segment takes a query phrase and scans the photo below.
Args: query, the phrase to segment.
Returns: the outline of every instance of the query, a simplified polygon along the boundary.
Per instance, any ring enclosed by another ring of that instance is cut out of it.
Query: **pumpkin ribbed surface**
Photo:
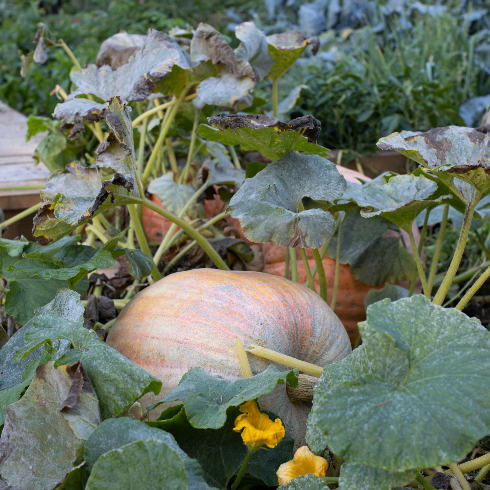
[[[239,365],[234,344],[236,337],[246,346],[254,344],[321,366],[343,359],[352,351],[346,331],[338,318],[320,297],[305,287],[280,277],[256,272],[229,272],[210,269],[199,269],[170,275],[139,293],[122,311],[109,334],[107,343],[163,382],[162,393],[157,397],[145,395],[143,406],[161,399],[176,386],[185,372],[194,367],[202,367],[208,372],[230,379],[241,377]],[[292,403],[289,399],[284,385],[278,385],[271,394],[260,397],[261,408],[272,411],[281,417],[287,429],[298,443],[303,443],[307,417],[311,404],[306,402]],[[254,374],[265,370],[270,362],[249,354],[250,365]],[[166,406],[163,405],[149,414],[155,419]],[[278,365],[283,371],[287,367]]]

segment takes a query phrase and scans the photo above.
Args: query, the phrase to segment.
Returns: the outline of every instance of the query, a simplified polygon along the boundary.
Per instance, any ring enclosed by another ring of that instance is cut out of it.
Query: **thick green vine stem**
[[[490,276],[490,267],[488,267],[482,275],[478,279],[473,285],[466,293],[456,306],[455,308],[462,311],[467,304],[476,293],[483,285]]]
[[[143,227],[139,218],[137,210],[135,204],[130,204],[132,205],[128,205],[128,208],[135,233],[142,251],[144,253],[150,257],[152,256]],[[151,273],[156,281],[162,278],[161,274],[158,270],[156,263]]]
[[[475,207],[479,199],[475,199],[471,205],[467,206],[460,235],[456,249],[447,273],[433,301],[433,304],[441,306],[449,288],[450,287],[459,267],[466,244],[471,223]]]
[[[476,481],[481,482],[482,482],[485,477],[490,470],[490,464],[489,464],[481,468],[479,472],[475,478]]]
[[[39,203],[27,209],[0,223],[0,236],[1,234],[1,230],[6,228],[12,224],[30,215],[40,209],[43,203],[39,201]]]
[[[341,222],[339,230],[337,248],[336,259],[335,270],[334,285],[330,307],[334,311],[336,303],[336,299],[338,290],[339,277],[340,271],[340,262],[341,242],[344,224],[346,215],[345,215]]]
[[[423,291],[425,296],[429,299],[431,298],[427,283],[425,275],[418,250],[414,238],[413,233],[411,228],[408,232],[412,249],[416,264],[420,279],[421,279]]]
[[[286,249],[285,266],[285,271],[284,276],[286,279],[290,279],[290,257],[288,249]]]
[[[312,249],[313,256],[315,260],[315,265],[317,268],[319,277],[320,293],[321,298],[327,303],[327,287],[326,276],[322,260],[320,253],[318,249]]]
[[[273,80],[272,82],[272,86],[273,106],[273,117],[278,117],[278,87],[277,80]]]
[[[132,121],[132,127],[134,128],[142,121],[149,118],[152,115],[173,106],[176,102],[176,100],[171,101],[166,103],[157,105],[153,108],[143,113],[137,117]],[[186,102],[192,100],[197,97],[197,94],[193,94],[188,96],[183,100]]]
[[[174,223],[181,228],[202,247],[209,256],[218,269],[230,271],[230,269],[223,260],[206,239],[205,237],[200,234],[197,230],[180,218],[179,218],[172,213],[157,205],[147,199],[142,199],[134,198],[134,200],[139,202],[148,208]]]
[[[416,477],[416,480],[422,485],[424,489],[429,490],[438,490],[428,482],[422,475],[418,473]]]
[[[188,154],[187,161],[185,166],[179,178],[179,184],[184,184],[187,182],[192,162],[196,139],[197,135],[196,131],[199,124],[199,121],[201,110],[200,108],[195,108],[195,112],[192,131],[191,134],[191,139]]]
[[[423,225],[418,248],[418,253],[421,257],[424,242],[427,230],[427,226],[430,213],[431,209],[427,209]],[[410,282],[409,297],[413,295],[414,290],[417,276],[417,270],[415,270],[413,274],[412,278]],[[429,287],[429,295],[431,291]]]
[[[298,274],[297,265],[296,250],[295,248],[287,247],[287,252],[289,255],[291,266],[291,280],[294,282],[298,282]]]
[[[431,293],[432,290],[437,269],[438,262],[444,238],[447,222],[449,207],[449,203],[444,206],[443,216],[440,227],[437,241],[428,279],[428,288]]]
[[[317,292],[316,289],[311,272],[307,257],[306,252],[304,248],[300,247],[300,251],[303,263],[307,277],[309,287],[312,291]]]
[[[247,466],[254,452],[249,449],[246,457],[233,484],[232,485],[231,490],[236,490],[238,487],[244,475]]]
[[[456,463],[452,463],[448,465],[453,474],[456,476],[463,490],[472,490],[471,487],[465,478],[461,470]]]

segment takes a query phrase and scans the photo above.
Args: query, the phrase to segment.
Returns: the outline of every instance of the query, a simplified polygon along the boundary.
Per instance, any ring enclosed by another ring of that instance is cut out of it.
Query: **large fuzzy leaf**
[[[339,490],[350,490],[355,488],[357,490],[390,490],[395,487],[399,487],[407,484],[414,480],[418,472],[415,470],[409,470],[401,472],[393,472],[354,463],[344,463],[341,467]]]
[[[318,208],[299,212],[300,201],[304,197],[331,202],[341,197],[346,187],[345,179],[341,176],[334,164],[316,155],[307,156],[290,152],[277,161],[269,165],[254,177],[246,180],[237,193],[231,199],[229,208],[232,216],[240,220],[245,236],[255,242],[272,242],[282,246],[294,246],[320,248],[335,230],[335,224],[331,214]]]
[[[110,419],[104,421],[89,437],[85,445],[85,454],[84,459],[87,465],[87,469],[90,473],[100,456],[110,451],[119,448],[133,442],[151,439],[156,439],[166,443],[176,451],[183,462],[186,470],[189,488],[189,490],[206,490],[210,488],[203,479],[202,473],[202,469],[197,461],[188,457],[186,453],[178,446],[173,436],[163,430],[151,427],[141,422],[123,416],[122,418]]]
[[[171,407],[164,411],[157,422],[147,422],[148,425],[162,429],[172,434],[181,448],[192,458],[196,459],[202,467],[205,480],[209,484],[222,490],[226,490],[230,481],[238,472],[247,454],[247,448],[244,444],[240,434],[233,431],[235,419],[240,413],[237,408],[232,408],[223,427],[215,430],[194,428],[187,419],[183,405]],[[254,453],[247,467],[246,473],[253,477],[263,481],[267,486],[277,486],[278,482],[276,474],[277,468],[283,463],[292,459],[294,441],[287,433],[280,443],[274,449],[262,449]],[[268,414],[274,421],[277,417],[273,414]]]
[[[269,76],[274,80],[278,80],[298,59],[309,44],[318,44],[317,38],[308,38],[301,32],[293,30],[282,33],[267,36],[267,41],[269,45],[269,51],[275,62],[271,69]]]
[[[409,233],[416,217],[425,209],[441,203],[446,198],[450,199],[452,195],[444,196],[439,195],[428,199],[438,192],[437,183],[423,176],[405,175],[399,175],[384,179],[378,179],[360,186],[351,186],[342,198],[355,202],[362,208],[361,215],[367,219],[379,215],[384,217]]]
[[[302,135],[310,129],[308,124],[304,127],[293,127],[290,123],[286,124],[273,117],[258,115],[235,115],[229,116],[220,114],[207,120],[214,126],[200,125],[197,130],[198,136],[214,141],[219,141],[226,145],[239,145],[245,150],[256,150],[272,160],[276,160],[293,150],[303,152],[307,154],[316,154],[324,157],[328,156],[328,150],[314,143],[310,143],[307,138]]]
[[[181,210],[194,194],[195,190],[193,186],[189,184],[178,184],[173,181],[173,173],[169,172],[162,176],[151,181],[149,186],[148,191],[157,196],[161,201],[164,207],[173,213],[178,214]]]
[[[117,449],[112,450],[102,455],[97,461],[87,482],[86,490],[120,490],[125,487],[134,490],[160,489],[165,490],[187,490],[188,484],[184,463],[175,449],[161,440],[155,439],[132,442]]]
[[[384,150],[395,150],[405,155],[425,167],[427,171],[436,173],[450,188],[454,192],[468,203],[467,189],[462,188],[458,181],[463,181],[475,188],[480,198],[490,193],[490,135],[471,128],[450,126],[443,128],[436,128],[424,133],[394,133],[378,141],[378,147]]]
[[[301,475],[295,478],[286,484],[281,485],[283,488],[280,490],[328,490],[329,488],[321,477],[316,476],[312,474],[308,474],[304,475]]]
[[[156,83],[166,76],[175,64],[185,68],[189,67],[187,59],[175,40],[163,33],[150,28],[144,44],[127,63],[114,70],[108,64],[99,68],[92,64],[73,74],[71,79],[77,88],[69,94],[65,102],[57,106],[54,116],[67,122],[73,122],[77,117],[92,120],[98,120],[97,114],[101,114],[102,119],[104,107],[97,103],[90,101],[80,102],[81,99],[75,99],[79,95],[94,95],[107,102],[117,96],[124,101],[143,101],[152,93]]]
[[[415,263],[411,254],[399,244],[399,239],[395,237],[382,237],[388,230],[388,221],[379,215],[369,219],[362,218],[359,209],[352,211],[346,216],[342,231],[342,235],[340,259],[341,264],[349,264],[351,273],[360,281],[373,286],[396,281],[411,279],[415,268]],[[336,258],[338,239],[340,228],[332,239],[327,253],[329,257]]]
[[[184,403],[185,411],[190,424],[195,428],[204,429],[208,428],[217,429],[225,424],[227,417],[227,413],[231,408],[239,406],[248,401],[253,400],[273,390],[277,384],[283,384],[287,381],[293,388],[297,386],[297,370],[281,372],[272,364],[267,370],[249,378],[240,379],[235,381],[226,380],[218,376],[208,374],[201,368],[193,368],[185,374],[176,388],[166,395],[164,402],[180,401]]]
[[[270,55],[266,37],[264,33],[258,29],[253,22],[245,22],[235,27],[235,32],[236,36],[241,42],[236,51],[237,56],[249,62],[255,71],[258,80],[264,79],[268,74],[275,60]]]
[[[21,400],[7,408],[7,417],[0,441],[2,455],[0,470],[3,477],[11,487],[33,490],[52,490],[74,466],[82,462],[84,442],[99,423],[100,419],[97,397],[87,376],[79,364],[54,368],[52,362],[38,366],[36,375],[26,393]]]
[[[152,391],[157,395],[160,391],[162,383],[134,364],[118,352],[99,339],[95,332],[87,330],[83,325],[83,321],[71,321],[54,311],[47,311],[37,316],[33,321],[32,327],[25,333],[26,345],[17,351],[16,360],[20,361],[37,348],[44,344],[53,345],[54,341],[61,339],[69,341],[74,349],[69,351],[56,361],[57,365],[69,363],[80,360],[90,379],[99,398],[101,411],[103,418],[114,417],[119,415],[132,403],[146,393]],[[60,290],[59,295],[68,296],[70,302],[79,302],[79,295],[72,291]]]
[[[370,306],[367,313],[369,319],[359,325],[364,344],[343,361],[327,366],[315,388],[314,402],[307,439],[316,451],[325,441],[335,454],[348,461],[391,471],[402,471],[439,465],[461,460],[480,438],[490,432],[490,389],[485,381],[490,364],[488,353],[490,346],[490,334],[479,322],[454,309],[447,309],[434,305],[421,294],[391,303],[386,299]],[[392,451],[398,447],[404,451]]]

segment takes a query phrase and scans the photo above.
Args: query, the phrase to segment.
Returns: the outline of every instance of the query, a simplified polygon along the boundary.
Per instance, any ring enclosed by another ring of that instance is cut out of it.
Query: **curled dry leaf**
[[[121,31],[121,32],[114,34],[103,42],[96,57],[96,64],[99,68],[104,65],[110,65],[114,70],[125,64],[129,61],[130,57],[134,55],[137,51],[141,49],[145,42],[147,36],[138,34],[129,34],[125,31]]]
[[[51,490],[69,473],[72,468],[83,460],[83,449],[85,441],[100,422],[99,404],[94,390],[80,363],[70,366],[63,366],[56,369],[52,362],[38,366],[35,377],[22,399],[7,408],[7,417],[0,441],[1,455],[0,469],[2,476],[11,487],[33,490]]]

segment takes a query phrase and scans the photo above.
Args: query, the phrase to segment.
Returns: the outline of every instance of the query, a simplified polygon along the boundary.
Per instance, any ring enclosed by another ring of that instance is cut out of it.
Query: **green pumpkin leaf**
[[[172,434],[181,448],[192,458],[196,459],[202,467],[204,477],[207,483],[222,490],[226,490],[231,479],[238,473],[247,453],[247,449],[239,433],[233,431],[235,419],[240,413],[237,408],[232,408],[229,412],[225,423],[221,428],[212,430],[194,428],[187,419],[183,405],[171,407],[162,413],[158,421],[145,423],[153,427],[158,427]],[[246,473],[270,486],[277,486],[278,482],[276,474],[277,468],[282,464],[292,459],[294,441],[287,433],[280,443],[273,449],[264,448],[254,453],[247,467]],[[273,414],[267,413],[274,421],[277,417]]]
[[[55,108],[54,116],[68,123],[72,123],[78,117],[89,120],[98,120],[97,114],[104,115],[101,104],[84,99],[75,99],[79,95],[85,95],[92,94],[106,102],[118,96],[122,101],[143,101],[152,93],[156,83],[164,78],[171,71],[172,66],[176,64],[188,69],[189,64],[183,52],[175,40],[161,32],[151,29],[148,33],[144,44],[127,63],[114,70],[108,64],[101,67],[91,64],[72,75],[72,81],[78,87],[69,94],[66,100]],[[86,100],[82,104],[80,100]]]
[[[286,71],[295,63],[309,44],[315,44],[319,41],[315,38],[309,38],[299,31],[292,30],[286,32],[267,36],[267,42],[269,45],[269,52],[275,62],[270,71],[269,76],[272,80],[276,81],[283,76]]]
[[[229,209],[232,216],[239,219],[245,236],[252,241],[265,243],[271,241],[281,246],[296,246],[318,248],[334,233],[335,223],[331,214],[320,209],[312,209],[299,212],[299,203],[303,197],[331,202],[341,197],[346,187],[345,179],[340,174],[334,164],[316,155],[307,156],[290,152],[277,161],[269,165],[254,177],[246,180],[237,193],[231,199]]]
[[[15,359],[20,361],[37,348],[44,344],[53,345],[54,341],[61,339],[70,341],[71,345],[82,352],[80,360],[92,383],[99,399],[102,418],[114,417],[119,415],[131,404],[144,394],[152,391],[157,395],[160,391],[162,383],[134,364],[118,352],[99,339],[95,332],[86,329],[83,325],[83,319],[76,321],[71,321],[55,311],[46,311],[34,318],[32,326],[25,334],[26,345],[17,351]],[[78,293],[61,289],[59,294],[73,302],[80,303]],[[63,361],[58,360],[57,364]]]
[[[472,191],[461,183],[469,184],[473,191],[478,193],[477,199],[481,198],[490,193],[490,178],[486,172],[490,164],[490,135],[471,128],[451,126],[442,128],[436,128],[424,133],[395,133],[380,139],[377,145],[380,149],[397,151],[410,158],[423,166],[427,172],[433,172],[446,183],[453,192],[465,202],[472,202]]]
[[[34,490],[50,490],[63,480],[71,469],[82,461],[84,442],[99,423],[100,417],[97,397],[87,376],[79,364],[70,367],[54,368],[52,362],[38,367],[36,375],[22,399],[7,408],[7,416],[0,443],[4,457],[0,465],[0,473],[9,486]]]
[[[245,179],[245,171],[241,169],[238,169],[233,166],[225,166],[221,163],[217,166],[212,162],[207,160],[200,169],[201,177],[198,176],[198,186],[203,180],[202,184],[209,179],[209,186],[214,185],[224,185],[231,186],[237,189],[240,187]]]
[[[390,299],[391,302],[396,301],[400,299],[408,297],[409,291],[403,287],[391,284],[387,284],[381,289],[372,289],[368,291],[364,300],[364,304],[366,309],[371,305],[386,298]]]
[[[186,470],[189,490],[206,490],[210,488],[203,479],[203,471],[199,464],[195,459],[189,458],[185,452],[180,448],[172,435],[160,429],[151,427],[142,422],[126,417],[114,419],[106,419],[90,436],[85,445],[85,459],[87,466],[87,470],[90,472],[100,457],[107,452],[121,447],[133,442],[151,439],[159,440],[164,442],[175,450],[183,462]]]
[[[185,374],[176,388],[167,394],[163,401],[155,404],[152,408],[164,402],[180,401],[184,402],[184,406],[189,422],[193,427],[202,429],[207,428],[218,429],[226,423],[228,409],[239,406],[248,401],[253,400],[273,390],[277,384],[284,384],[287,380],[293,388],[297,386],[297,370],[281,372],[274,366],[270,365],[267,370],[249,378],[240,379],[235,381],[226,380],[218,376],[214,376],[207,373],[201,368],[193,368]]]
[[[323,479],[313,474],[307,474],[305,475],[301,475],[295,478],[289,482],[280,486],[284,487],[280,490],[328,490],[329,488],[325,483]]]
[[[236,36],[241,42],[235,52],[237,56],[249,62],[256,74],[259,81],[265,78],[269,73],[274,61],[270,54],[265,34],[256,27],[255,23],[251,22],[245,22],[235,27],[235,32]]]
[[[52,490],[84,490],[86,482],[85,469],[85,463],[80,464],[69,471],[64,480]]]
[[[119,490],[123,488],[130,488],[134,490],[160,489],[165,490],[187,490],[188,484],[184,463],[175,449],[161,440],[153,439],[132,442],[121,447],[107,452],[100,457],[95,464],[86,485],[86,490]]]
[[[129,272],[134,278],[139,280],[150,275],[155,265],[152,258],[148,256],[139,249],[124,249],[126,256],[128,259],[130,264],[130,268]]]
[[[164,207],[171,212],[177,215],[194,194],[195,190],[193,186],[189,184],[179,184],[174,182],[173,177],[173,173],[169,172],[162,176],[151,181],[148,188],[149,192],[156,195],[161,201]]]
[[[352,489],[361,490],[390,490],[395,487],[399,487],[407,484],[414,480],[418,472],[415,470],[410,470],[399,472],[388,471],[381,469],[353,463],[345,463],[341,466],[339,490],[348,490]]]
[[[447,309],[434,305],[421,294],[391,303],[386,299],[370,306],[367,312],[368,319],[360,325],[363,344],[344,360],[326,367],[316,387],[310,426],[314,425],[333,452],[347,461],[392,471],[401,471],[435,466],[461,460],[481,437],[490,432],[490,389],[485,381],[490,364],[488,353],[490,346],[490,334],[479,322],[454,309]],[[310,440],[317,449],[322,438]],[[359,437],[359,427],[363,427],[363,437]],[[403,451],[393,451],[394,447],[403,448]],[[310,431],[306,440],[313,435]]]
[[[402,280],[410,280],[415,270],[415,262],[408,250],[401,246],[397,237],[382,237],[388,231],[388,221],[379,215],[369,219],[362,218],[359,209],[347,213],[342,231],[340,264],[350,264],[350,272],[356,279],[367,284],[375,286],[389,282],[394,282]],[[330,258],[335,258],[340,230],[340,227],[331,242],[327,254]]]
[[[274,118],[258,115],[240,115],[242,121],[234,121],[233,125],[217,128],[206,125],[200,125],[197,130],[198,135],[209,140],[218,141],[226,145],[240,145],[245,151],[258,151],[264,156],[274,161],[291,151],[301,151],[308,155],[319,155],[325,158],[328,154],[328,150],[314,143],[310,143],[306,137],[302,136],[302,131],[293,130],[289,124],[282,123]],[[212,124],[216,124],[216,117],[208,119]]]
[[[342,198],[356,202],[362,208],[361,215],[366,218],[380,215],[384,217],[409,233],[415,218],[428,207],[439,204],[445,199],[451,199],[451,195],[438,195],[428,199],[438,191],[437,183],[423,176],[405,175],[397,175],[390,178],[378,178],[361,186],[351,186]]]

